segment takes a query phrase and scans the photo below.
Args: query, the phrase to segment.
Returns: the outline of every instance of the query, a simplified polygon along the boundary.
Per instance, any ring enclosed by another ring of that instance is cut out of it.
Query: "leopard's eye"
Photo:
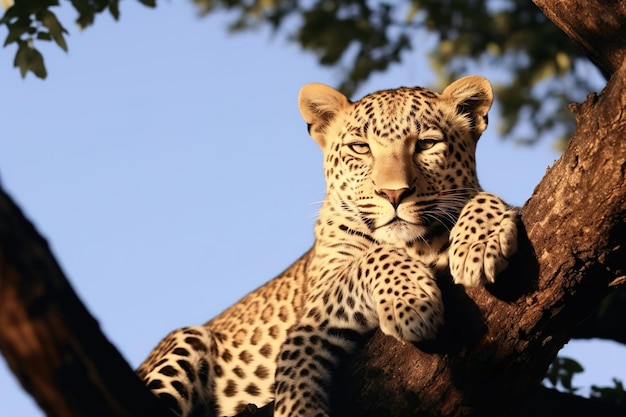
[[[425,139],[421,139],[416,142],[416,152],[418,152],[430,149],[436,144],[442,140],[431,138],[423,138]]]
[[[350,144],[347,146],[354,152],[361,155],[368,154],[370,151],[369,145],[366,143],[361,142],[358,142]]]

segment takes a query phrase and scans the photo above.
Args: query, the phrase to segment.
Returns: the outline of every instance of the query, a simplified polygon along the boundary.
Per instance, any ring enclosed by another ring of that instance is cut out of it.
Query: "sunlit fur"
[[[367,234],[377,241],[393,244],[403,244],[426,239],[429,231],[443,225],[448,228],[454,223],[466,201],[479,190],[473,159],[476,143],[475,123],[471,114],[460,114],[447,98],[421,88],[402,88],[372,94],[335,112],[334,116],[323,129],[325,160],[324,168],[328,186],[326,202],[320,213],[332,208],[329,219],[344,216],[356,232]],[[396,209],[379,190],[405,188],[411,192],[401,200]],[[417,150],[418,141],[435,138],[437,142],[429,149]],[[354,143],[367,145],[370,151],[364,155],[356,152],[349,146]],[[429,105],[416,106],[427,99]],[[459,157],[459,150],[463,150],[463,158]],[[370,111],[376,106],[377,112]],[[322,213],[320,219],[326,218]]]
[[[367,334],[377,328],[400,341],[413,343],[435,338],[444,318],[443,296],[437,282],[450,270],[454,282],[471,286],[493,281],[516,247],[515,215],[500,198],[481,191],[476,176],[474,154],[477,141],[486,126],[486,115],[492,100],[491,87],[485,78],[473,76],[458,80],[439,94],[420,87],[380,91],[352,103],[340,92],[320,84],[309,84],[300,91],[299,106],[310,133],[323,151],[326,191],[315,227],[314,246],[274,279],[249,294],[204,325],[178,329],[163,339],[137,371],[151,391],[179,415],[186,417],[212,417],[237,414],[251,402],[260,407],[275,399],[274,416],[326,417],[332,414],[329,388],[340,362],[357,348]],[[231,282],[231,277],[214,277],[221,282]],[[245,262],[245,249],[241,249],[241,262]]]

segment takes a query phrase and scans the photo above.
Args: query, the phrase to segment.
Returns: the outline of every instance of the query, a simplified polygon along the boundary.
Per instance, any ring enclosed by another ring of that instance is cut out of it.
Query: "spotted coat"
[[[275,416],[330,416],[329,395],[333,372],[347,355],[352,353],[365,335],[376,328],[400,340],[415,342],[434,338],[443,321],[444,306],[437,280],[448,267],[455,283],[472,286],[493,282],[517,247],[516,211],[496,196],[481,190],[475,173],[475,145],[487,125],[487,114],[492,102],[492,88],[486,79],[471,75],[454,82],[440,94],[420,87],[378,91],[354,103],[328,85],[308,84],[300,91],[299,107],[311,135],[323,151],[327,191],[315,228],[315,243],[311,249],[276,278],[251,293],[205,325],[178,329],[165,338],[138,369],[138,376],[173,410],[181,416],[233,416],[250,403],[261,406],[275,399]]]

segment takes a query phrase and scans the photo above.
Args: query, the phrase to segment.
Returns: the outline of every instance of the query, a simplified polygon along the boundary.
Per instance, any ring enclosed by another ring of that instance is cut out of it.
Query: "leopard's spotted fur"
[[[477,140],[486,127],[488,111],[492,102],[492,91],[488,81],[475,75],[458,80],[440,94],[418,87],[375,92],[354,103],[328,86],[312,83],[302,88],[298,103],[311,135],[323,150],[327,193],[315,227],[315,245],[278,277],[252,293],[205,325],[180,329],[166,337],[137,371],[149,388],[181,416],[211,416],[234,415],[250,402],[261,406],[275,399],[275,416],[325,416],[330,414],[327,388],[340,359],[354,350],[363,335],[376,327],[398,339],[414,342],[435,337],[442,320],[444,307],[435,277],[449,266],[455,282],[471,286],[494,281],[497,273],[506,266],[508,257],[516,251],[516,212],[497,197],[479,190],[474,157]]]

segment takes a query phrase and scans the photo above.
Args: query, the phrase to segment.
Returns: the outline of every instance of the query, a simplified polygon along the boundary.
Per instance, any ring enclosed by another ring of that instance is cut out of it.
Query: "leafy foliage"
[[[499,74],[496,88],[502,120],[501,131],[504,136],[512,136],[527,143],[534,143],[544,134],[555,129],[565,138],[573,128],[573,121],[565,106],[568,102],[581,100],[588,91],[595,90],[587,61],[578,48],[562,33],[528,0],[409,0],[393,3],[376,0],[311,0],[307,2],[292,0],[194,0],[202,13],[228,12],[232,17],[230,28],[233,32],[246,32],[262,27],[269,27],[316,55],[320,65],[338,67],[341,71],[339,88],[349,95],[354,94],[362,83],[375,73],[385,71],[392,65],[400,62],[415,45],[430,46],[429,60],[440,79],[440,87],[462,74],[488,69]],[[48,76],[43,57],[35,46],[39,42],[54,42],[61,50],[68,51],[65,36],[68,32],[50,9],[59,6],[58,0],[16,0],[0,20],[8,31],[3,46],[16,45],[14,64],[23,78],[29,72],[42,79]],[[75,21],[82,29],[94,24],[97,14],[107,11],[116,19],[120,18],[119,0],[70,0],[78,15]],[[584,370],[574,359],[558,357],[549,368],[545,378],[551,385],[572,393],[578,389],[572,385],[573,376]],[[591,396],[625,401],[626,393],[621,382],[614,379],[614,387],[591,387]],[[137,0],[142,4],[155,8],[157,0]],[[516,130],[521,124],[530,133],[523,137]]]
[[[13,43],[18,44],[13,66],[19,68],[21,76],[25,77],[28,72],[32,72],[36,76],[43,79],[47,78],[47,72],[42,54],[35,47],[36,41],[54,41],[64,52],[68,49],[64,35],[69,33],[61,24],[50,8],[60,5],[58,0],[16,0],[14,4],[8,8],[4,15],[0,20],[0,24],[5,25],[9,31],[3,46],[5,47]],[[78,13],[76,21],[80,27],[84,28],[94,23],[96,14],[108,9],[112,16],[117,20],[119,16],[119,0],[71,0],[72,5]],[[156,0],[139,0],[142,4],[152,7],[156,7]]]
[[[580,388],[573,386],[572,381],[575,374],[581,373],[585,370],[576,360],[565,357],[557,357],[550,366],[544,377],[553,388],[558,388],[567,393],[574,394]],[[590,397],[617,404],[626,404],[626,390],[623,384],[620,380],[613,378],[613,386],[606,387],[602,387],[594,385],[590,386]]]
[[[594,398],[598,398],[604,400],[612,401],[616,403],[626,403],[626,390],[623,384],[620,380],[614,378],[613,381],[614,386],[610,387],[599,387],[592,384],[590,397]]]
[[[194,0],[205,14],[228,9],[234,16],[230,26],[233,31],[244,31],[268,24],[274,31],[285,30],[290,39],[316,54],[321,65],[335,66],[341,69],[340,89],[349,96],[375,72],[385,70],[394,63],[400,62],[413,45],[432,45],[429,56],[432,65],[440,77],[440,88],[462,74],[488,69],[501,75],[496,87],[501,119],[500,131],[504,137],[514,137],[525,143],[534,143],[544,134],[569,136],[575,124],[566,106],[569,102],[582,100],[587,93],[600,87],[593,84],[592,69],[580,50],[536,8],[530,0],[411,0],[395,3],[380,1],[355,0],[298,2],[294,0]]]
[[[500,130],[504,137],[514,137],[526,143],[534,143],[544,134],[568,136],[573,129],[573,120],[566,107],[569,102],[581,100],[587,92],[598,88],[589,73],[591,68],[577,47],[562,33],[528,0],[407,0],[395,3],[363,0],[316,0],[308,2],[293,0],[194,0],[203,14],[227,11],[233,16],[229,29],[235,32],[242,32],[265,26],[285,35],[304,49],[315,53],[321,65],[337,67],[341,70],[339,89],[351,96],[373,73],[387,70],[391,64],[400,62],[414,44],[432,45],[429,56],[432,66],[439,75],[441,87],[463,73],[487,70],[500,74],[496,87],[501,118]],[[35,41],[53,41],[64,50],[68,49],[63,35],[67,32],[49,9],[58,5],[58,0],[18,0],[0,21],[9,29],[5,45],[17,43],[15,63],[24,77],[29,70],[42,79],[47,77],[42,55],[35,49]],[[119,0],[70,0],[78,15],[76,22],[83,28],[93,24],[98,13],[108,10],[115,19],[120,17]],[[137,0],[146,6],[156,7],[156,0]],[[529,132],[521,136],[520,131]]]
[[[8,44],[16,43],[18,48],[14,60],[14,67],[18,67],[23,78],[29,70],[41,78],[45,78],[47,74],[44,64],[43,57],[39,51],[33,47],[34,40],[47,41],[54,40],[59,47],[66,51],[67,45],[64,36],[67,32],[52,12],[47,8],[58,5],[57,0],[47,0],[43,1],[33,0],[23,0],[8,9],[0,22],[8,27],[9,31],[4,43],[5,48]]]
[[[564,357],[557,357],[550,366],[546,373],[545,377],[554,389],[560,387],[566,392],[573,394],[578,388],[573,386],[572,383],[573,376],[577,373],[583,372],[583,367],[576,361],[570,358]]]
[[[556,128],[560,130],[562,146],[573,129],[573,121],[566,107],[567,103],[579,100],[589,91],[594,90],[588,68],[582,68],[587,61],[579,49],[528,0],[410,0],[392,5],[381,1],[353,0],[300,2],[296,0],[194,0],[204,15],[227,10],[234,16],[229,29],[234,32],[245,32],[268,24],[276,33],[286,27],[288,37],[303,48],[316,54],[321,65],[341,67],[343,71],[339,88],[349,96],[374,73],[385,71],[391,64],[400,62],[407,51],[427,33],[437,39],[429,55],[432,65],[440,77],[440,88],[463,74],[481,68],[498,69],[504,78],[496,86],[502,121],[500,128],[503,136],[514,136],[525,143],[534,143],[545,133]],[[47,75],[41,53],[34,48],[34,40],[53,40],[64,50],[68,49],[63,35],[67,32],[48,8],[59,4],[57,0],[21,0],[6,12],[0,22],[10,29],[4,45],[18,44],[14,65],[19,68],[23,78],[29,70],[42,79]],[[120,18],[119,0],[70,0],[78,13],[77,23],[83,28],[93,24],[97,13],[108,10],[115,19]],[[548,371],[546,377],[553,386],[561,385],[566,391],[575,391],[571,384],[573,375],[583,370],[575,360],[558,357]],[[524,119],[524,128],[532,134],[522,137],[514,131]],[[156,7],[156,0],[139,0],[145,6]]]
[[[438,33],[440,43],[431,51],[431,62],[441,75],[444,85],[477,66],[503,73],[503,79],[496,87],[503,122],[500,128],[503,135],[510,135],[523,118],[532,121],[533,127],[525,124],[524,128],[534,127],[531,134],[517,139],[532,143],[543,133],[559,125],[565,127],[560,134],[569,133],[573,128],[573,120],[565,107],[568,102],[582,99],[588,91],[593,90],[588,73],[585,77],[576,71],[576,66],[586,61],[580,50],[529,1],[523,0],[498,1],[482,0],[413,0],[413,11],[429,30]]]

